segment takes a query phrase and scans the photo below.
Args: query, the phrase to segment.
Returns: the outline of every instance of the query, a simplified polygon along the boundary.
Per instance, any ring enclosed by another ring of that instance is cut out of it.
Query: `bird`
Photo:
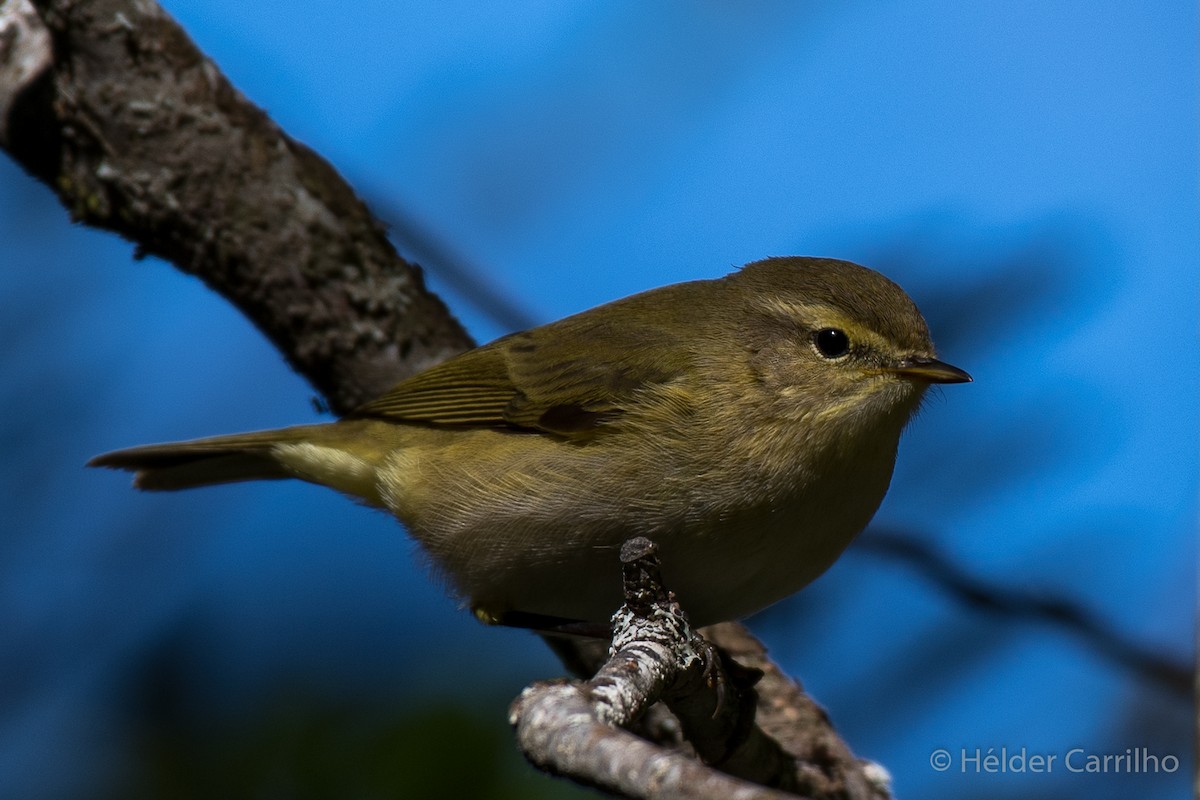
[[[324,485],[395,516],[415,538],[437,578],[484,623],[605,623],[622,603],[620,545],[640,535],[657,544],[664,578],[696,626],[743,618],[797,592],[825,572],[872,518],[889,488],[901,436],[930,385],[970,382],[970,374],[938,359],[922,312],[898,285],[874,270],[844,260],[792,256],[757,260],[724,277],[660,287],[498,339],[420,372],[336,421],[118,450],[95,457],[88,465],[133,471],[135,486],[145,490],[173,490],[240,481],[293,478]]]

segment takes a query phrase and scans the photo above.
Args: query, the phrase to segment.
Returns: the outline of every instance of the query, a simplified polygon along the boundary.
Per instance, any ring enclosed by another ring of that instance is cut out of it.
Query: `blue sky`
[[[907,434],[879,528],[908,530],[983,582],[1072,600],[1132,641],[1184,664],[1192,660],[1196,570],[1197,388],[1196,9],[1188,3],[892,3],[794,4],[472,3],[244,4],[179,0],[168,8],[246,95],[334,164],[379,209],[398,209],[538,323],[655,285],[717,275],[763,255],[804,254],[844,257],[885,271],[922,306],[945,358],[971,371],[977,382],[939,391]],[[0,624],[16,642],[0,660],[0,774],[33,793],[76,793],[90,782],[120,779],[123,690],[148,651],[168,640],[188,653],[188,693],[215,708],[235,710],[284,683],[344,697],[382,696],[400,708],[461,701],[460,680],[513,695],[526,681],[555,674],[554,661],[524,634],[481,629],[427,578],[395,523],[315,487],[269,484],[154,497],[130,492],[123,476],[81,470],[87,457],[118,446],[311,421],[311,392],[243,319],[198,283],[157,262],[132,263],[129,244],[70,225],[48,193],[0,162],[0,316],[6,414],[0,493],[14,527],[0,547]],[[1179,796],[1191,767],[1190,707],[1051,625],[1022,623],[963,606],[904,565],[854,547],[821,581],[751,624],[824,705],[856,751],[889,767],[902,796]],[[1183,760],[1175,775],[985,774],[930,768],[937,747],[1064,754],[1142,747]],[[507,330],[456,292],[430,264],[430,279],[481,342]],[[83,765],[76,777],[30,767],[69,755]]]

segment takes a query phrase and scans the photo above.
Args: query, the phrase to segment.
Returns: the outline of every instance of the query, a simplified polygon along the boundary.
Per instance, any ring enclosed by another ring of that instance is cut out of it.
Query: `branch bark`
[[[688,798],[738,798],[744,800],[774,800],[796,795],[765,787],[796,788],[792,760],[754,724],[753,684],[760,674],[738,668],[726,672],[718,651],[690,629],[682,610],[662,586],[655,547],[646,539],[633,539],[623,549],[626,603],[615,617],[610,658],[589,681],[545,682],[528,687],[510,708],[510,720],[516,729],[518,742],[528,758],[544,770],[629,797],[677,800]],[[632,726],[661,698],[675,713],[685,735],[709,764],[720,763],[724,771],[709,769],[683,751],[657,746],[623,729]]]
[[[0,144],[14,160],[53,189],[75,220],[122,235],[136,244],[135,256],[158,255],[202,280],[241,310],[340,413],[349,410],[411,374],[471,346],[471,340],[438,298],[426,290],[419,268],[400,258],[361,200],[328,163],[280,130],[264,113],[238,93],[169,16],[150,0],[0,0]],[[765,649],[741,625],[725,624],[707,630],[713,641],[764,677],[747,702],[731,699],[740,716],[715,726],[710,711],[716,703],[692,667],[671,670],[685,679],[653,691],[636,687],[628,708],[643,710],[661,695],[678,717],[649,711],[656,743],[611,726],[612,717],[593,717],[579,743],[620,749],[635,767],[622,782],[605,786],[631,797],[668,797],[651,793],[673,769],[684,797],[772,797],[779,793],[739,783],[684,754],[677,736],[682,725],[704,758],[726,770],[820,797],[877,797],[886,795],[885,772],[857,760],[834,732],[823,712],[766,658]],[[668,645],[676,662],[690,664],[691,636]],[[586,699],[564,684],[544,695],[577,705]],[[618,652],[629,654],[670,641],[660,637],[629,643]],[[525,698],[519,718],[540,716],[544,701]],[[602,681],[622,670],[620,659]],[[753,726],[754,702],[762,730]],[[697,794],[703,784],[715,794]]]
[[[75,220],[122,235],[135,243],[137,256],[157,255],[198,277],[240,309],[339,412],[346,412],[407,376],[472,346],[472,341],[438,298],[426,290],[420,270],[401,259],[362,201],[327,162],[279,129],[263,111],[245,99],[156,3],[125,0],[41,0],[33,5],[42,24],[39,37],[26,0],[8,0],[2,8],[9,23],[0,58],[0,110],[7,109],[1,143],[21,165],[54,189]]]
[[[641,537],[627,541],[622,550],[625,604],[614,617],[610,656],[589,681],[545,682],[528,687],[509,709],[519,744],[529,760],[546,771],[626,796],[654,800],[733,797],[760,800],[799,796],[827,798],[888,798],[890,778],[880,766],[858,761],[837,736],[823,711],[767,659],[761,645],[739,625],[726,624],[705,629],[719,647],[691,630],[681,606],[663,585],[654,544]],[[656,747],[622,729],[634,727],[660,700],[670,712],[658,715]],[[764,703],[755,688],[761,678],[768,702]],[[666,744],[690,744],[690,753]]]

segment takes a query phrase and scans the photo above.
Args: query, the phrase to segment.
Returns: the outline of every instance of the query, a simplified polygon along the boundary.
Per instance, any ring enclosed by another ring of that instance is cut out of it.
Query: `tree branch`
[[[281,131],[262,111],[242,97],[158,5],[141,0],[0,0],[0,147],[55,191],[75,220],[121,234],[136,244],[135,255],[155,254],[198,277],[242,311],[339,412],[348,410],[407,376],[470,346],[470,339],[440,301],[425,289],[419,268],[401,260],[365,206],[328,163]],[[642,727],[667,746],[677,746],[680,727],[689,732],[702,756],[723,768],[824,797],[877,797],[883,774],[861,764],[836,736],[823,713],[767,659],[763,647],[739,625],[727,624],[708,629],[716,642],[767,676],[755,690],[738,684],[747,671],[729,666],[734,691],[746,690],[748,700],[731,695],[732,718],[710,714],[716,703],[692,667],[678,672],[690,679],[660,693],[679,718],[652,709]],[[611,789],[642,797],[672,769],[685,793],[709,784],[720,798],[734,779],[626,731],[576,741],[623,750],[638,768]],[[519,718],[539,717],[544,701],[527,699]],[[630,696],[628,710],[647,708],[656,695]],[[552,693],[571,703],[583,702],[575,691],[561,686]],[[763,728],[778,744],[752,726],[754,697]],[[780,765],[795,765],[794,776],[781,771]]]
[[[118,233],[136,243],[138,255],[156,254],[202,279],[250,318],[340,413],[384,391],[399,379],[471,346],[471,340],[438,298],[426,290],[419,269],[401,259],[359,198],[328,163],[281,131],[262,111],[244,98],[158,5],[120,0],[41,0],[34,4],[49,36],[34,35],[27,3],[9,1],[6,19],[25,22],[29,34],[10,23],[8,53],[24,53],[52,43],[52,61],[23,56],[7,63],[41,65],[41,72],[18,66],[0,88],[0,109],[9,109],[0,127],[7,134],[2,144],[19,163],[54,189],[75,220]]]
[[[1158,685],[1182,699],[1190,696],[1196,678],[1190,665],[1140,643],[1080,604],[1066,597],[992,584],[972,575],[918,536],[900,531],[871,528],[855,545],[862,550],[905,563],[919,573],[921,577],[954,598],[961,605],[998,616],[1033,623],[1049,624],[1076,636],[1104,657],[1148,684]]]
[[[682,798],[776,798],[800,796],[868,798],[887,796],[886,772],[861,766],[834,735],[823,713],[810,701],[797,705],[806,711],[806,726],[781,725],[777,715],[769,720],[810,758],[802,764],[755,724],[755,685],[765,672],[738,664],[691,630],[679,605],[662,585],[655,546],[640,537],[627,542],[622,550],[626,603],[616,615],[610,657],[590,681],[544,682],[527,688],[510,708],[510,718],[525,756],[541,768],[596,787],[647,800],[674,800]],[[635,724],[660,699],[667,705],[702,762],[720,770],[708,769],[681,752],[654,745],[620,729]],[[764,659],[776,683],[783,675]],[[803,697],[795,684],[788,683],[794,696]],[[743,656],[754,654],[743,642]]]

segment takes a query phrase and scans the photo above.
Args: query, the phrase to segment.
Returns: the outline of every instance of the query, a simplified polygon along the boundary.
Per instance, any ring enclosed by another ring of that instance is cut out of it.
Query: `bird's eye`
[[[849,338],[844,331],[834,328],[827,328],[816,331],[813,335],[813,341],[820,354],[826,358],[837,358],[848,353],[850,348]]]

